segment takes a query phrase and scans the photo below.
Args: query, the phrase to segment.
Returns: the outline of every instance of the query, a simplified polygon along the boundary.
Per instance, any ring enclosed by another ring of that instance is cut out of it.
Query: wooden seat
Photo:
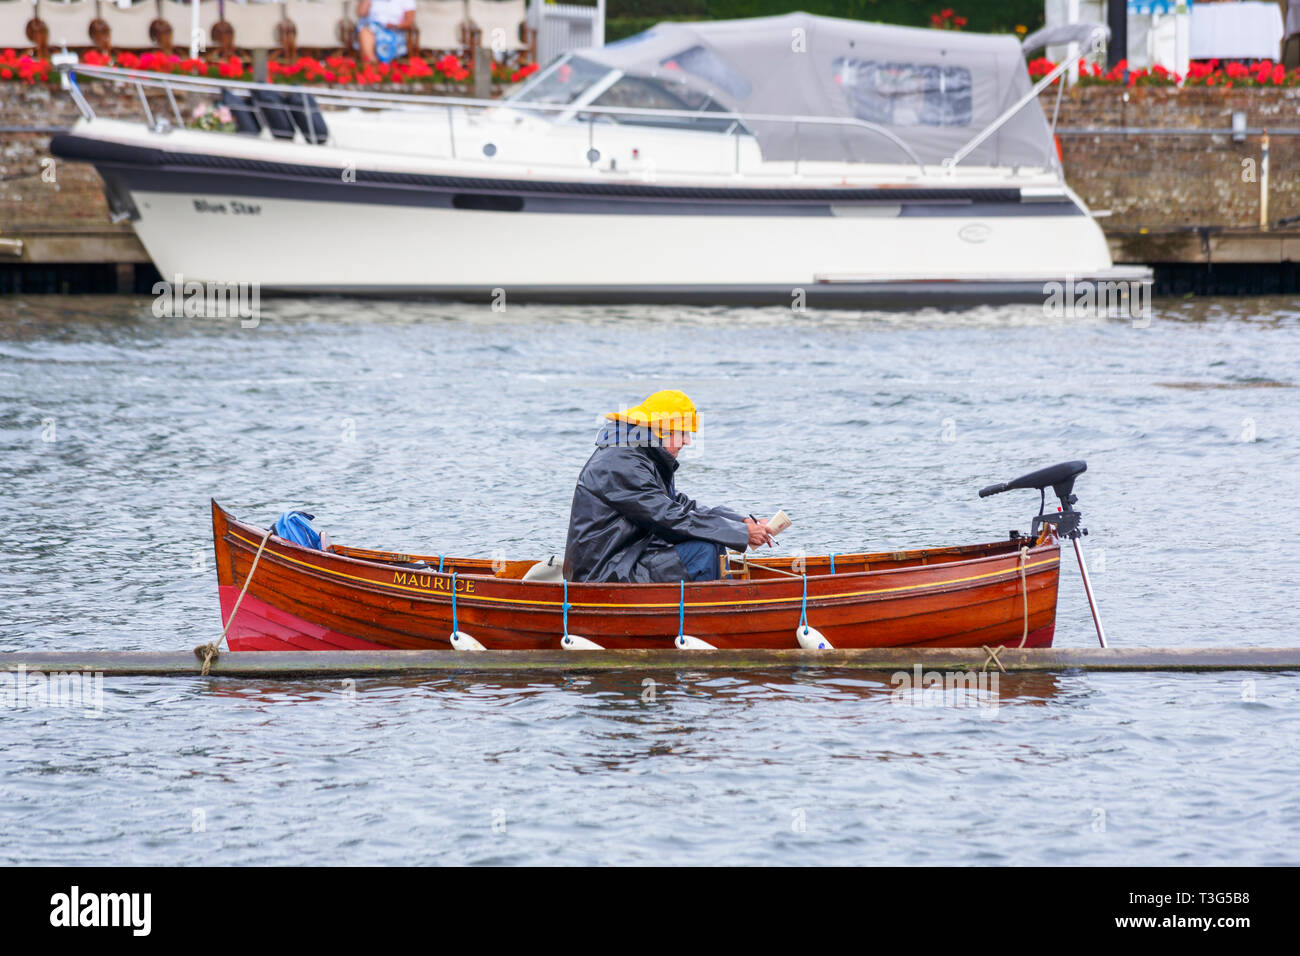
[[[213,23],[211,35],[218,57],[229,58],[236,50],[279,49],[282,45],[282,35],[281,31],[285,16],[283,4],[278,2],[246,2],[242,0],[226,0],[224,7],[224,20],[218,21],[215,9],[211,20],[204,18],[204,23]],[[168,5],[174,0],[163,0]]]
[[[27,31],[28,25],[35,17],[35,4],[30,0],[0,0],[0,49],[14,49],[20,51],[30,47],[32,43]]]
[[[280,44],[280,27],[285,17],[285,8],[282,3],[244,2],[237,0],[227,0],[225,7],[225,18],[234,29],[236,47],[245,49],[278,48]]]
[[[93,0],[76,0],[72,3],[61,0],[41,0],[36,7],[36,16],[45,26],[48,32],[47,41],[49,49],[57,51],[65,46],[71,49],[88,47],[92,45],[89,27],[96,14],[96,6]],[[47,56],[49,51],[42,51],[41,56]]]
[[[414,55],[418,51],[430,51],[453,52],[463,56],[470,44],[467,28],[467,12],[464,0],[416,0],[415,26],[408,41],[408,47]]]
[[[99,7],[99,18],[107,25],[109,32],[100,46],[104,53],[111,49],[126,50],[148,50],[157,45],[150,32],[151,25],[158,16],[157,0],[140,0],[129,7],[121,7],[111,0],[101,0]]]
[[[525,0],[467,0],[467,16],[478,32],[479,37],[477,46],[491,50],[498,55],[516,53],[529,49],[529,43],[525,38],[527,9]]]
[[[180,3],[175,0],[160,0],[157,29],[151,30],[151,34],[158,47],[165,53],[174,53],[174,47],[181,47],[182,54],[186,55],[190,45],[190,27],[192,20],[191,6],[187,3]],[[215,0],[201,0],[199,10],[201,28],[205,28],[219,20],[219,3]]]
[[[284,6],[286,19],[293,29],[286,28],[283,37],[283,43],[286,59],[296,60],[302,50],[310,50],[322,53],[343,47],[344,38],[341,27],[345,20],[346,7],[342,0],[287,0]]]
[[[489,50],[493,58],[507,64],[521,65],[535,57],[535,31],[528,26],[526,0],[467,0],[467,11],[472,30],[471,49],[471,60],[477,57],[480,49]]]

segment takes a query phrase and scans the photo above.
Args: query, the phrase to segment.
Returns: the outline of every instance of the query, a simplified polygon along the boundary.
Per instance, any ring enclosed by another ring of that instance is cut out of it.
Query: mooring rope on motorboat
[[[685,606],[684,599],[684,579],[679,581],[679,640],[684,634],[684,610]]]
[[[801,609],[800,621],[798,627],[802,629],[804,634],[807,635],[809,630],[807,618],[807,577],[806,573],[802,577],[802,586]]]
[[[459,630],[458,623],[457,604],[456,593],[457,573],[453,571],[452,575],[451,588],[452,631],[455,635]]]
[[[219,655],[221,642],[226,639],[229,630],[233,623],[259,563],[260,559],[272,533],[274,525],[270,525],[267,529],[257,550],[248,574],[229,617],[225,623],[222,633],[216,641],[205,645],[200,645],[194,649],[195,656],[202,658],[201,676],[208,676],[211,664]]]
[[[996,664],[1001,673],[1006,674],[1007,670],[1000,660],[998,654],[1004,649],[1005,645],[1000,645],[994,649],[988,645],[981,645],[981,647],[986,653],[986,657],[981,668],[981,672],[986,672],[989,664],[992,663]]]
[[[1024,622],[1022,636],[1019,648],[1024,649],[1027,640],[1028,630],[1028,608],[1027,589],[1026,568],[1029,546],[1022,546],[1020,550],[1019,569],[1022,588]]]
[[[570,606],[568,599],[568,586],[567,577],[563,581],[563,597],[562,602],[563,624],[563,629],[562,634],[565,635],[569,634],[567,623],[568,613]]]

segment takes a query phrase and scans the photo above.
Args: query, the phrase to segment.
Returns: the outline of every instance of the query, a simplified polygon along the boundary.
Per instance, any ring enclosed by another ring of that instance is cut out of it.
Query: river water
[[[1046,317],[1035,307],[864,314],[753,309],[488,307],[342,300],[263,300],[260,321],[155,318],[146,298],[37,297],[0,300],[1,649],[187,649],[220,633],[208,499],[258,524],[302,506],[341,543],[437,553],[539,558],[562,548],[574,478],[589,453],[600,414],[665,386],[685,389],[702,409],[700,441],[685,453],[678,486],[704,502],[794,516],[782,546],[814,553],[975,542],[1027,530],[1037,497],[1026,491],[978,500],[977,488],[1059,460],[1086,458],[1090,470],[1077,483],[1099,602],[1112,646],[1293,645],[1300,569],[1292,528],[1300,484],[1300,299],[1158,300],[1152,321]],[[0,713],[0,861],[18,863],[189,864],[298,863],[1296,863],[1300,797],[1293,765],[1300,720],[1300,674],[1008,675],[976,701],[898,700],[891,675],[809,670],[794,672],[544,675],[275,682],[222,679],[110,679],[85,710],[8,704]],[[1056,644],[1085,647],[1095,640],[1074,561],[1064,562]]]

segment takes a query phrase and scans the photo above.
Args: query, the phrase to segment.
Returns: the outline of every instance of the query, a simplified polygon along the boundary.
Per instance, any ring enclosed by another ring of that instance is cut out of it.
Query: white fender
[[[680,635],[675,639],[674,646],[679,650],[712,650],[717,648],[715,646],[699,638],[687,635]]]
[[[801,648],[808,650],[834,650],[833,646],[818,630],[807,625],[801,625],[796,628],[796,639]]]
[[[587,638],[577,635],[566,634],[562,637],[561,644],[565,650],[604,650],[603,646]]]
[[[533,581],[559,582],[563,580],[563,563],[559,556],[553,554],[545,561],[540,561],[534,564],[524,573],[522,580]]]
[[[480,642],[470,635],[462,631],[456,631],[451,634],[449,639],[453,649],[460,651],[483,651],[487,649]]]

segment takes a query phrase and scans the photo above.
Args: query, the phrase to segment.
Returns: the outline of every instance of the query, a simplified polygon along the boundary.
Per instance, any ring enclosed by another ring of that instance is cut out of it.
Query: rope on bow
[[[258,548],[246,579],[219,638],[214,642],[196,647],[194,651],[196,656],[202,659],[201,676],[208,676],[211,663],[219,657],[220,647],[221,642],[226,639],[229,630],[233,623],[247,591],[273,529],[274,524],[267,529]]]
[[[563,582],[563,600],[562,604],[563,622],[563,636],[568,634],[567,618],[570,607],[568,599],[568,583],[566,578]]]
[[[802,576],[803,589],[801,603],[801,612],[799,626],[807,636],[809,629],[807,619],[807,576],[805,572]]]
[[[439,558],[438,572],[443,574],[444,568],[444,564],[445,556],[440,555]]]
[[[456,592],[457,574],[453,571],[451,585],[451,591],[452,625],[453,634],[459,632],[458,623],[457,605]]]
[[[1022,638],[1018,648],[1024,648],[1027,640],[1028,630],[1028,610],[1026,568],[1028,546],[1021,546],[1020,553],[1019,570],[1021,579],[1023,602],[1023,627]]]
[[[679,582],[679,638],[684,635],[684,579]]]
[[[830,574],[833,575],[836,573],[836,565],[835,561],[836,555],[834,552],[829,555],[830,565]]]

